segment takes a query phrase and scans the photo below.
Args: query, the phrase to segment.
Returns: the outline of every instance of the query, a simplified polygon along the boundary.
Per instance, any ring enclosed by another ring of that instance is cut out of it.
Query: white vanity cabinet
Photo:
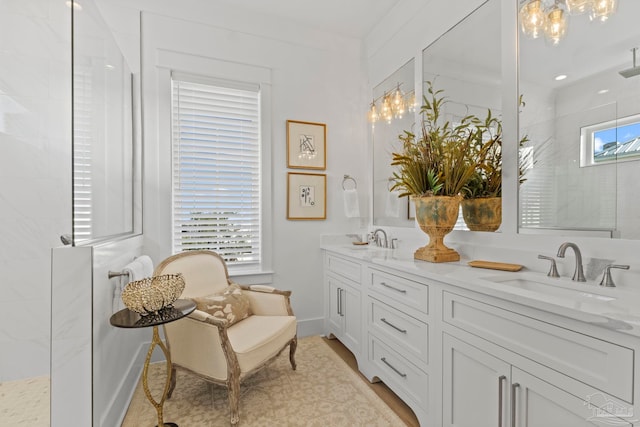
[[[510,365],[486,352],[455,338],[447,334],[443,334],[443,426],[450,427],[484,427],[509,426],[504,422],[507,414],[507,395],[510,379]]]
[[[325,252],[325,335],[337,338],[360,360],[361,355],[363,335],[362,322],[361,269],[361,264],[357,261],[339,257]]]
[[[359,260],[328,251],[325,255],[325,275],[329,311],[326,318],[327,331],[337,337],[356,354],[360,371],[371,381],[380,379],[413,409],[422,427],[507,427],[640,426],[639,382],[634,366],[640,363],[640,339],[636,336],[601,326],[616,325],[614,320],[579,312],[571,314],[561,308],[546,310],[522,300],[512,301],[509,294],[496,294],[493,289],[475,284],[468,269],[456,278],[449,278],[460,266],[441,267],[398,261],[398,257]]]
[[[366,322],[368,346],[368,365],[365,374],[370,379],[379,378],[410,406],[423,426],[436,425],[430,409],[431,402],[430,395],[432,387],[430,380],[429,297],[429,286],[425,281],[377,267],[368,266],[364,270],[364,287],[366,291],[366,306],[367,318]]]
[[[601,426],[609,423],[620,426],[631,426],[632,424],[606,411],[606,403],[602,409],[595,406],[607,401],[606,396],[595,389],[591,389],[590,394],[580,398],[568,392],[478,348],[445,333],[443,339],[443,427],[493,427],[497,426],[524,427],[574,427]],[[573,380],[561,378],[560,383]],[[586,399],[592,399],[593,405],[589,403]]]
[[[601,339],[570,330],[457,294],[443,291],[443,426],[451,427],[506,426],[514,427],[573,426],[632,425],[626,417],[622,420],[609,412],[632,418],[634,350]]]

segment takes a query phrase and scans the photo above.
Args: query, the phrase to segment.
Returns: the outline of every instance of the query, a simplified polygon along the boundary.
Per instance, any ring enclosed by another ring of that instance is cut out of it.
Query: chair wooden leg
[[[167,399],[171,397],[176,385],[176,371],[175,367],[172,367],[171,372],[171,377],[170,384],[167,396]]]
[[[292,339],[292,340],[290,344],[290,353],[289,357],[291,365],[293,370],[296,370],[297,365],[295,361],[295,353],[297,346],[297,336]]]
[[[233,376],[229,379],[228,386],[228,392],[230,412],[230,422],[231,426],[236,426],[239,421],[239,409],[240,387],[240,382],[238,377]]]

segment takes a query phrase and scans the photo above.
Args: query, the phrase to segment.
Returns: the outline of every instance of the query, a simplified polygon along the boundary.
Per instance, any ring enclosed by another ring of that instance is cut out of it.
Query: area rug
[[[297,371],[292,371],[288,358],[288,350],[283,352],[274,362],[248,379],[241,385],[240,412],[240,427],[302,426],[307,427],[348,427],[359,426],[400,427],[406,425],[367,385],[363,379],[355,372],[318,336],[299,339],[296,355]],[[229,427],[229,412],[226,388],[208,383],[179,369],[176,387],[172,397],[164,404],[164,423],[173,422],[182,427]],[[121,427],[151,427],[157,424],[156,411],[145,397],[140,380]],[[153,396],[160,396],[164,382],[165,363],[158,363],[151,366],[149,374],[149,385]]]

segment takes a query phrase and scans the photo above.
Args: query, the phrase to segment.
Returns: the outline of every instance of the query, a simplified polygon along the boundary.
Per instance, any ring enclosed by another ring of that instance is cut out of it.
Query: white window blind
[[[261,260],[260,201],[260,97],[259,87],[231,83],[219,84],[173,74],[172,79],[173,168],[173,239],[175,252],[188,250],[209,249],[217,252],[231,265],[259,264]]]
[[[75,242],[92,239],[93,235],[92,217],[93,213],[92,156],[92,143],[94,139],[92,133],[93,123],[92,70],[90,65],[76,64],[74,65],[73,84],[74,93],[73,98],[73,230]]]

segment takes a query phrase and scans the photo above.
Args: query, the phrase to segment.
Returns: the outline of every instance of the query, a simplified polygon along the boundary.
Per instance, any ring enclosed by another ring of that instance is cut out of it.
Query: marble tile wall
[[[71,88],[70,10],[63,1],[37,0],[0,0],[0,284],[0,349],[0,382],[49,374],[50,342],[51,248],[60,245],[59,235],[71,232]]]

